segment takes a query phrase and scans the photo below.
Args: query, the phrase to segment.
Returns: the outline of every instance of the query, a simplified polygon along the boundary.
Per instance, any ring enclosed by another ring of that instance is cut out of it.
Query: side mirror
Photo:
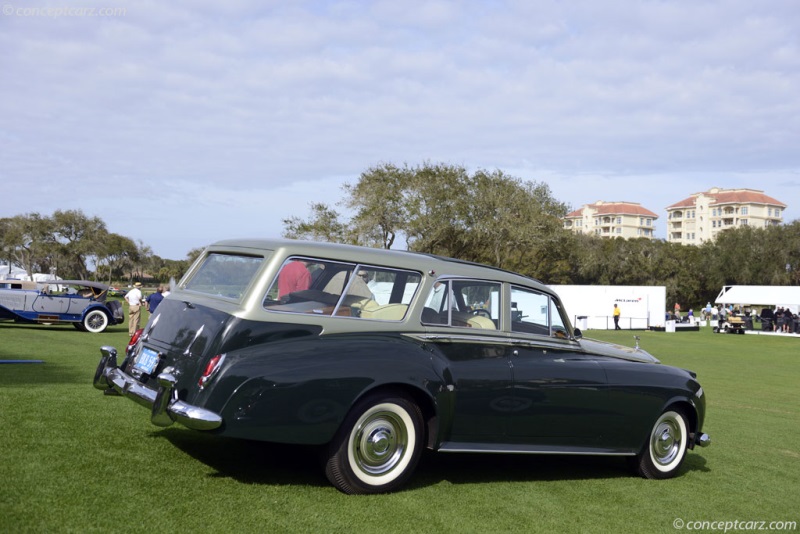
[[[582,333],[580,329],[578,328],[574,328],[573,333],[573,335],[574,339],[578,340],[582,339]]]

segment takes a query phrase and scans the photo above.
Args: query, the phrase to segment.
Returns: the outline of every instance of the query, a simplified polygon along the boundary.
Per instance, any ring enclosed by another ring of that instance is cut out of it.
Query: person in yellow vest
[[[620,315],[621,311],[615,302],[614,306],[613,315],[615,330],[621,330],[619,323]]]

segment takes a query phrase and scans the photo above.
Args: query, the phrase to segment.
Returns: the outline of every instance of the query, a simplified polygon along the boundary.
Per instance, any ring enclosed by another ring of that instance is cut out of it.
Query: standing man
[[[722,332],[728,311],[723,305],[722,305],[719,306],[718,321],[718,330]]]
[[[129,306],[129,335],[132,336],[139,329],[140,317],[140,311],[142,300],[142,294],[141,289],[142,285],[140,282],[136,282],[131,290],[126,293],[125,298]]]
[[[150,295],[146,298],[147,308],[151,316],[155,312],[157,307],[163,299],[164,285],[159,285],[156,292]]]
[[[615,302],[614,306],[613,315],[613,317],[615,326],[615,330],[621,330],[619,323],[620,315],[621,311]]]

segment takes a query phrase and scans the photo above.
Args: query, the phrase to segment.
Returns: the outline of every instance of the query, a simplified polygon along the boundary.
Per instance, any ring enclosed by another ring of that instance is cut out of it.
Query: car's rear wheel
[[[638,456],[636,465],[638,473],[645,478],[654,479],[664,479],[673,477],[677,474],[686,454],[689,436],[688,425],[685,415],[677,410],[667,410],[657,419],[652,429],[647,442]]]
[[[95,309],[88,312],[83,318],[82,325],[85,330],[92,333],[99,333],[104,331],[107,327],[109,323],[109,319],[108,315],[99,309]]]
[[[412,400],[399,393],[369,395],[361,400],[349,413],[328,449],[325,472],[331,483],[341,491],[348,494],[372,494],[392,491],[406,482],[413,472],[420,458],[423,440],[423,419],[420,409]]]

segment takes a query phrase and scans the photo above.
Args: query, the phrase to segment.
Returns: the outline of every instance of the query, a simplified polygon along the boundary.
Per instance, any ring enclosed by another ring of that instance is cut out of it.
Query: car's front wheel
[[[94,333],[99,333],[105,331],[109,323],[108,315],[100,310],[96,309],[88,312],[84,317],[82,323],[84,329],[89,332]]]
[[[400,487],[412,474],[420,458],[423,440],[423,418],[419,407],[406,396],[395,393],[370,395],[364,398],[351,410],[328,449],[325,467],[326,476],[337,489],[348,494],[368,494],[388,492]]]
[[[647,443],[637,457],[637,471],[641,476],[651,479],[664,479],[673,477],[677,474],[686,454],[689,436],[688,425],[685,415],[677,410],[667,410],[657,419],[651,431]]]

